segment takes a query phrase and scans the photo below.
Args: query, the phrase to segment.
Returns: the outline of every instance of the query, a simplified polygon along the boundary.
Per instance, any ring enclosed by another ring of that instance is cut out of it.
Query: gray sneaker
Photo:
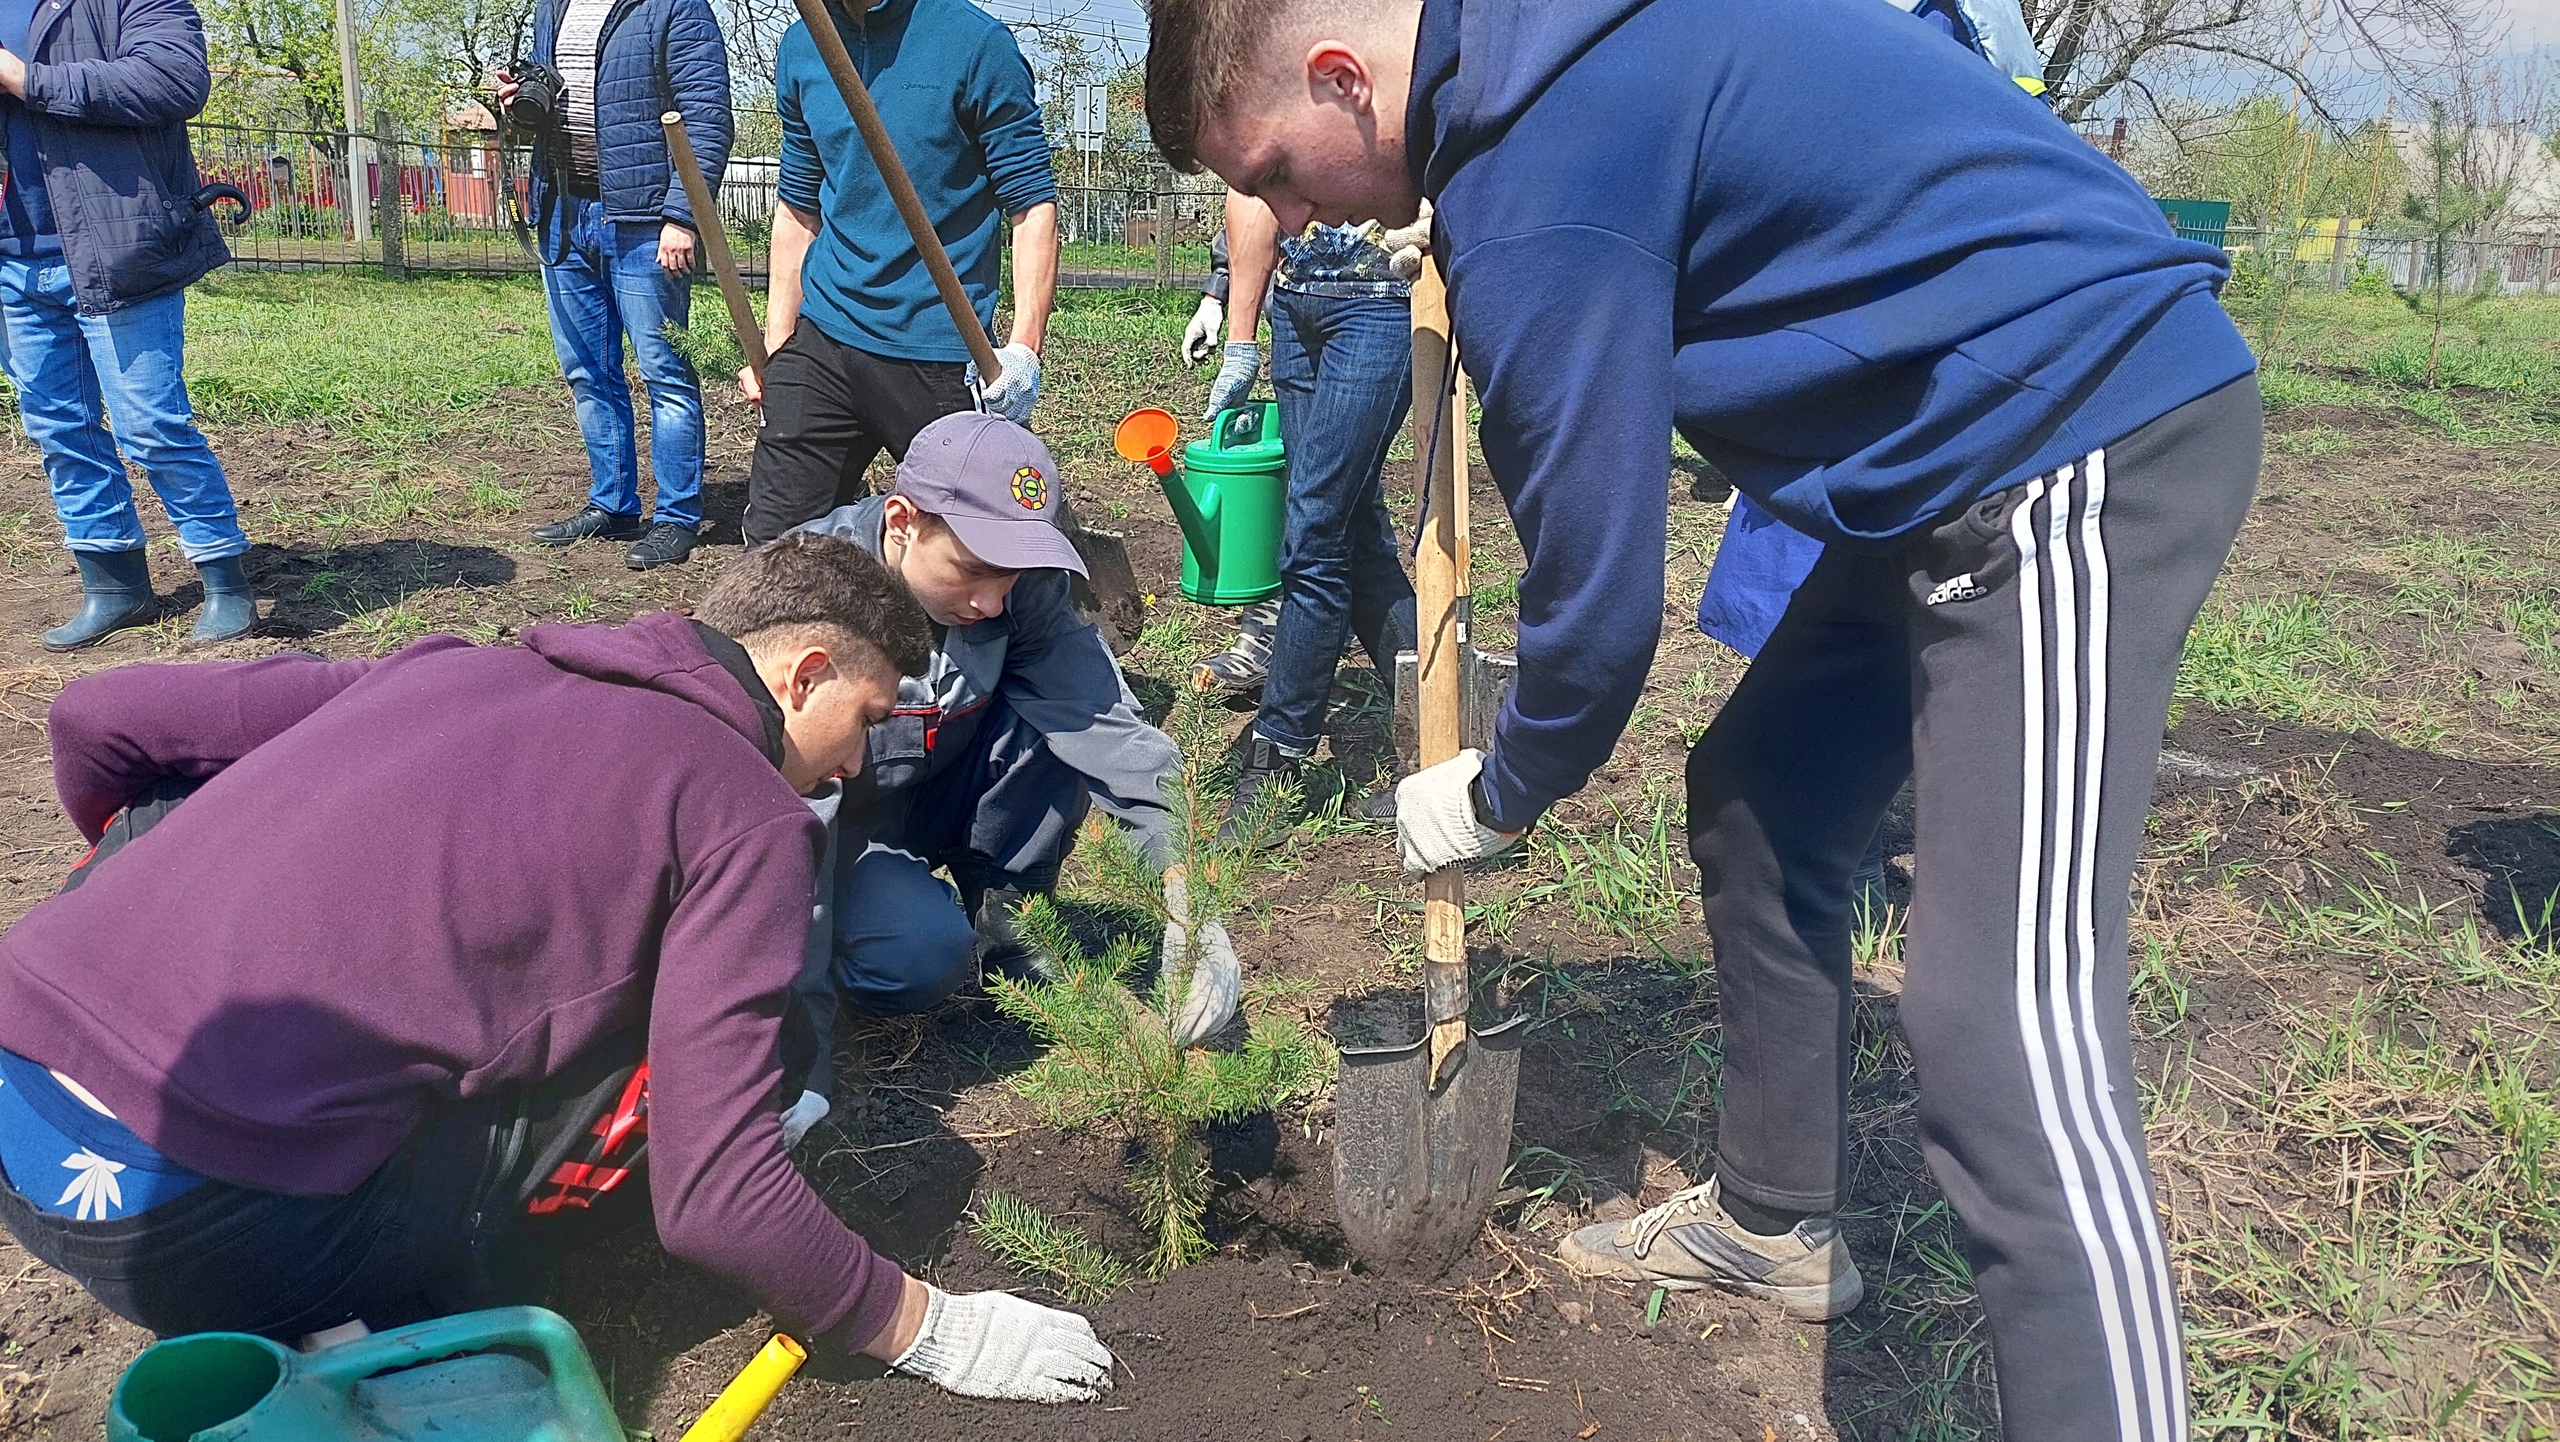
[[[1745,1230],[1719,1204],[1716,1179],[1709,1179],[1622,1223],[1599,1223],[1577,1230],[1559,1246],[1559,1259],[1581,1276],[1646,1283],[1677,1291],[1715,1287],[1780,1301],[1790,1319],[1814,1322],[1832,1320],[1852,1310],[1863,1297],[1863,1282],[1831,1216],[1808,1217],[1784,1236],[1761,1236]]]
[[[1240,614],[1238,635],[1228,649],[1194,664],[1193,683],[1196,690],[1205,694],[1247,696],[1259,691],[1266,680],[1280,607],[1275,598],[1245,607]]]

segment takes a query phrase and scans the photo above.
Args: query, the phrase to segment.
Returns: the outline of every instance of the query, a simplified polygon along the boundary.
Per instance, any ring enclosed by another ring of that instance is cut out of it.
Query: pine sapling
[[[1148,1236],[1145,1269],[1156,1276],[1204,1255],[1209,1247],[1201,1222],[1210,1194],[1206,1125],[1266,1111],[1313,1091],[1332,1074],[1330,1047],[1302,1025],[1249,1004],[1247,1031],[1231,1048],[1177,1047],[1168,1023],[1183,1012],[1207,927],[1235,912],[1248,895],[1247,845],[1272,829],[1284,797],[1258,810],[1243,842],[1218,841],[1219,809],[1207,803],[1200,747],[1185,746],[1186,762],[1170,795],[1176,860],[1161,872],[1111,825],[1090,825],[1077,852],[1083,889],[1109,910],[1150,925],[1119,932],[1096,955],[1079,940],[1053,904],[1036,898],[1020,914],[1020,934],[1054,963],[1053,981],[991,981],[999,1009],[1024,1023],[1049,1050],[1010,1084],[1058,1127],[1109,1129],[1136,1141],[1139,1156],[1127,1183],[1135,1215]],[[1143,998],[1132,984],[1153,952],[1157,930],[1173,940]],[[1193,736],[1206,729],[1195,702],[1175,718]]]

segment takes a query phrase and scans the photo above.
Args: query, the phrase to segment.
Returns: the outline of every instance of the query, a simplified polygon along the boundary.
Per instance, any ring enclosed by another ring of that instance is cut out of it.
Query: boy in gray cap
[[[893,491],[839,508],[798,528],[846,539],[877,555],[902,576],[937,626],[937,642],[926,674],[905,679],[892,717],[869,731],[866,768],[811,803],[832,822],[803,985],[815,1052],[786,1059],[806,1087],[786,1126],[794,1140],[824,1113],[835,990],[874,1015],[921,1011],[954,992],[984,967],[1021,971],[1040,966],[1010,926],[1013,907],[1051,889],[1088,809],[1096,806],[1128,828],[1141,852],[1160,869],[1173,861],[1175,837],[1163,790],[1182,762],[1174,741],[1146,722],[1102,636],[1070,606],[1069,575],[1085,568],[1060,526],[1060,477],[1048,449],[1025,428],[996,416],[963,412],[928,423],[906,452]],[[1175,1036],[1186,1045],[1219,1030],[1235,1013],[1240,966],[1223,927],[1210,927]]]

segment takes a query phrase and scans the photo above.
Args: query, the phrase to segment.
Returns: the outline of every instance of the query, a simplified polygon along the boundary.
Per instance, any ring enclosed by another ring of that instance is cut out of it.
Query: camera
[[[519,58],[506,66],[506,73],[518,83],[517,93],[506,107],[506,116],[511,122],[526,129],[540,129],[550,126],[558,119],[565,86],[564,78],[553,68],[530,58]]]

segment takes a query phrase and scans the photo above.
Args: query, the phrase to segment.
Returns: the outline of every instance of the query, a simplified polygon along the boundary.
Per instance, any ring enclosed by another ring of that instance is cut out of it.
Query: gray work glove
[[[1406,872],[1419,877],[1460,862],[1494,856],[1517,844],[1523,832],[1501,832],[1485,825],[1476,815],[1471,792],[1473,783],[1481,771],[1485,753],[1469,748],[1448,760],[1413,773],[1396,786],[1396,817],[1400,854]]]
[[[1204,363],[1216,345],[1223,321],[1223,306],[1217,297],[1204,293],[1183,335],[1180,351],[1186,364],[1197,366]]]
[[[1026,345],[1011,342],[996,353],[1001,373],[994,383],[985,387],[982,393],[984,410],[1020,425],[1026,425],[1038,398],[1041,370],[1038,354]]]
[[[1429,250],[1433,212],[1430,201],[1422,199],[1415,222],[1408,225],[1384,231],[1378,236],[1378,244],[1388,253],[1390,267],[1398,277],[1410,282],[1420,274],[1423,258]]]
[[[1211,386],[1204,419],[1213,419],[1221,412],[1244,402],[1260,376],[1261,364],[1258,343],[1251,341],[1230,341],[1224,347],[1221,367]]]
[[[1114,1359],[1083,1316],[1042,1306],[1001,1291],[955,1295],[929,1285],[927,1310],[914,1344],[890,1365],[926,1378],[955,1394],[984,1399],[1047,1402],[1090,1401],[1111,1389]]]
[[[1169,1020],[1169,1031],[1176,1047],[1190,1047],[1223,1029],[1236,1016],[1241,990],[1240,960],[1222,921],[1211,917],[1201,927],[1197,958],[1190,960],[1190,979],[1180,1014]],[[1190,933],[1183,919],[1190,914],[1184,876],[1178,871],[1166,874],[1163,894],[1172,917],[1164,930],[1159,966],[1168,970],[1185,963],[1192,950]]]
[[[781,1125],[786,1149],[796,1147],[816,1124],[824,1120],[831,1110],[831,1105],[825,1097],[813,1091],[804,1090],[798,1099],[781,1114]]]

